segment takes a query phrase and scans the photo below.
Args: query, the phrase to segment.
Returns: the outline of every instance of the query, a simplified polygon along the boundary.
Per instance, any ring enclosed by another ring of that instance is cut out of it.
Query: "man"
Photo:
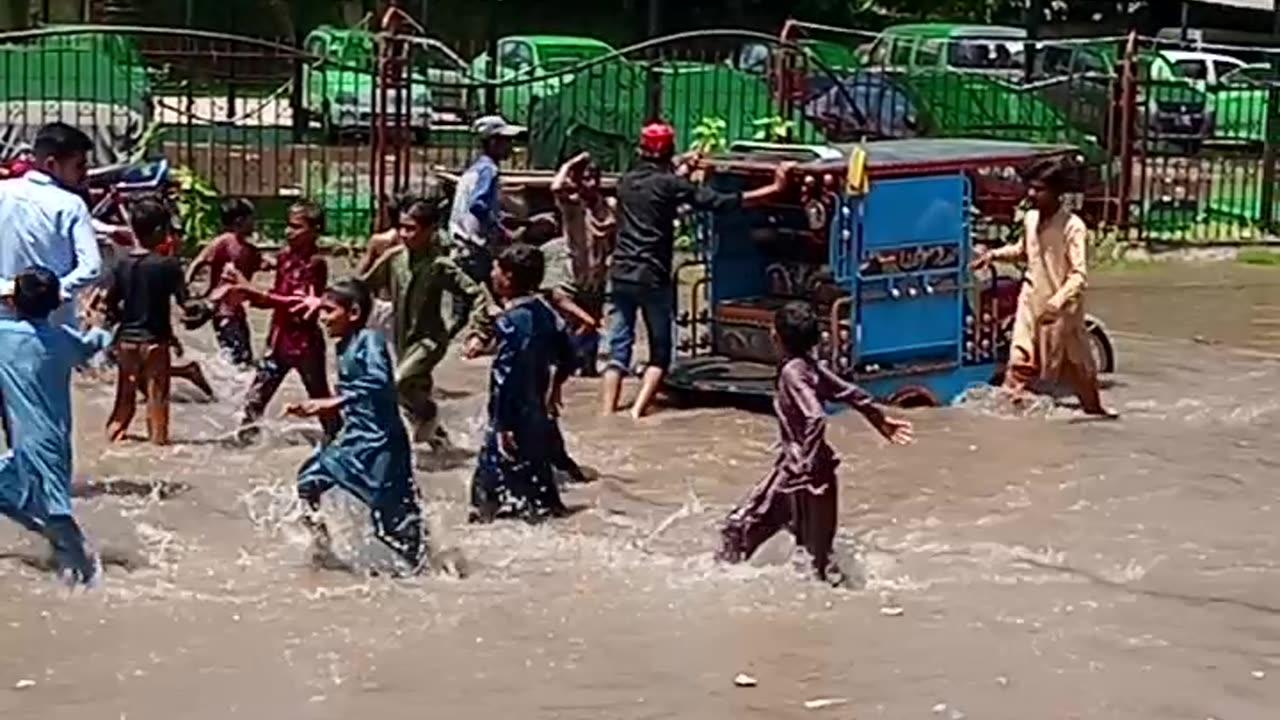
[[[642,129],[635,166],[621,177],[618,188],[619,225],[609,273],[608,364],[603,378],[602,411],[608,415],[617,412],[624,374],[630,370],[637,312],[642,313],[649,342],[649,359],[631,413],[637,420],[646,413],[660,387],[672,357],[672,328],[674,293],[672,285],[673,246],[679,207],[687,204],[697,210],[726,211],[762,201],[782,191],[793,163],[780,164],[771,184],[743,193],[722,193],[695,184],[686,177],[687,168],[677,170],[674,164],[674,129],[665,123],[653,123]]]
[[[487,284],[494,250],[512,241],[511,233],[501,224],[500,201],[500,164],[510,156],[514,138],[524,132],[525,128],[509,124],[501,116],[484,116],[475,121],[472,128],[479,140],[481,153],[460,178],[456,188],[449,221],[449,233],[455,243],[454,258],[459,267],[477,283]],[[454,296],[454,331],[463,327],[471,313],[471,300],[464,296]]]
[[[1050,160],[1034,167],[1028,175],[1029,196],[1032,207],[1025,215],[1023,237],[1017,242],[1000,248],[981,252],[973,263],[975,268],[984,267],[996,260],[1025,260],[1026,268],[1017,308],[1009,359],[1004,382],[1004,387],[1021,397],[1037,379],[1053,384],[1062,379],[1072,386],[1085,412],[1092,415],[1114,417],[1103,406],[1085,324],[1083,293],[1086,283],[1086,226],[1081,219],[1062,204],[1062,196],[1068,185],[1068,168],[1059,160]]]
[[[33,146],[34,166],[20,177],[0,182],[0,228],[4,228],[5,240],[0,246],[0,280],[11,280],[29,267],[41,266],[51,270],[58,276],[63,302],[49,319],[51,323],[71,326],[76,324],[77,295],[96,281],[101,271],[102,260],[89,209],[78,192],[86,177],[88,156],[93,144],[83,132],[63,123],[52,123],[39,130]],[[0,307],[0,317],[13,317],[12,310]]]

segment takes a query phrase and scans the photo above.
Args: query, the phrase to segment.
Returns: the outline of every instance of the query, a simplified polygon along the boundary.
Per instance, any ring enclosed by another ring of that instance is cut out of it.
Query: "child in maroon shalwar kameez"
[[[907,444],[913,435],[910,422],[886,417],[874,403],[872,396],[819,365],[813,354],[821,338],[818,320],[810,305],[795,301],[781,308],[775,315],[773,336],[782,353],[774,406],[780,425],[781,449],[770,473],[726,519],[719,558],[728,562],[743,562],[763,543],[784,527],[792,531],[798,545],[807,549],[819,579],[837,579],[830,557],[837,524],[838,505],[836,469],[839,462],[826,439],[825,401],[845,403],[857,410],[886,438],[896,444]]]
[[[290,370],[298,373],[309,397],[313,399],[331,397],[326,372],[326,346],[316,316],[328,279],[327,263],[320,254],[317,243],[324,224],[323,211],[313,203],[303,201],[291,207],[287,217],[286,248],[278,254],[275,284],[269,293],[244,285],[227,288],[247,299],[253,306],[273,309],[267,351],[260,363],[253,383],[248,392],[239,439],[242,443],[251,441],[258,435],[256,424]],[[337,417],[323,417],[321,421],[327,437],[332,438],[340,427]],[[221,299],[216,293],[213,300]]]

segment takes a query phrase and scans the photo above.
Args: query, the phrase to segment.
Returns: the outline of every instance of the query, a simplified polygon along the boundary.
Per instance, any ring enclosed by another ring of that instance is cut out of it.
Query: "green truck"
[[[549,35],[504,36],[497,42],[497,64],[493,63],[488,52],[482,53],[471,62],[471,73],[474,77],[501,81],[504,85],[497,90],[497,111],[510,121],[527,124],[537,102],[556,94],[574,75],[565,71],[615,53],[614,48],[603,41],[584,37]],[[477,113],[484,98],[477,97],[472,100]]]

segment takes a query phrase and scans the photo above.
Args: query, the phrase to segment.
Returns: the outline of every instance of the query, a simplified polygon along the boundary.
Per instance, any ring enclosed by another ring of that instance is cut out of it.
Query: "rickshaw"
[[[718,215],[695,216],[696,255],[676,271],[692,283],[678,282],[677,359],[667,381],[669,392],[768,395],[773,392],[778,357],[770,338],[772,315],[783,304],[794,299],[812,302],[826,321],[819,353],[832,370],[855,381],[889,404],[932,407],[950,403],[971,386],[999,380],[1008,356],[1020,277],[970,271],[975,225],[986,209],[1001,216],[1022,196],[1019,171],[1045,158],[1078,158],[1074,147],[972,139],[913,139],[872,142],[861,145],[805,146],[740,143],[710,160],[708,182],[725,191],[761,184],[782,161],[797,162],[788,192],[770,204]],[[1114,370],[1114,353],[1104,325],[1091,317],[1089,326],[1100,371]]]

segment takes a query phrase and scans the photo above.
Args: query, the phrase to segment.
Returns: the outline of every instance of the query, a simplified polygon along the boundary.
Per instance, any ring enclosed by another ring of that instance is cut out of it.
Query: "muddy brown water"
[[[132,571],[112,566],[96,591],[69,593],[29,562],[41,549],[9,524],[0,524],[0,717],[45,719],[404,718],[810,718],[1273,718],[1280,702],[1280,542],[1275,531],[1280,415],[1280,271],[1218,265],[1165,267],[1099,276],[1088,301],[1116,334],[1119,367],[1105,398],[1125,415],[1119,423],[1081,422],[1066,408],[1019,420],[997,416],[982,404],[911,412],[919,442],[908,449],[886,448],[851,414],[832,420],[831,438],[843,455],[839,554],[859,587],[840,591],[807,581],[794,571],[786,538],[775,541],[748,567],[720,568],[711,561],[719,519],[769,466],[775,429],[769,417],[716,408],[667,411],[639,423],[594,417],[594,384],[574,382],[564,423],[573,453],[603,478],[566,496],[584,511],[555,525],[468,527],[464,521],[470,458],[420,473],[437,543],[465,554],[471,577],[394,580],[312,570],[291,506],[291,485],[314,430],[306,423],[273,420],[263,446],[229,451],[216,443],[233,429],[246,378],[210,358],[208,332],[188,341],[214,377],[220,399],[202,405],[186,387],[177,386],[172,448],[104,445],[101,429],[111,400],[110,386],[82,379],[76,392],[78,473],[126,488],[188,488],[151,497],[105,493],[77,500],[76,509],[100,546],[131,559]],[[484,364],[450,359],[438,376],[448,423],[464,448],[478,445],[483,409]],[[330,506],[349,553],[376,563],[377,549],[358,533],[359,510],[339,501]],[[739,672],[758,679],[754,689],[733,686]]]

